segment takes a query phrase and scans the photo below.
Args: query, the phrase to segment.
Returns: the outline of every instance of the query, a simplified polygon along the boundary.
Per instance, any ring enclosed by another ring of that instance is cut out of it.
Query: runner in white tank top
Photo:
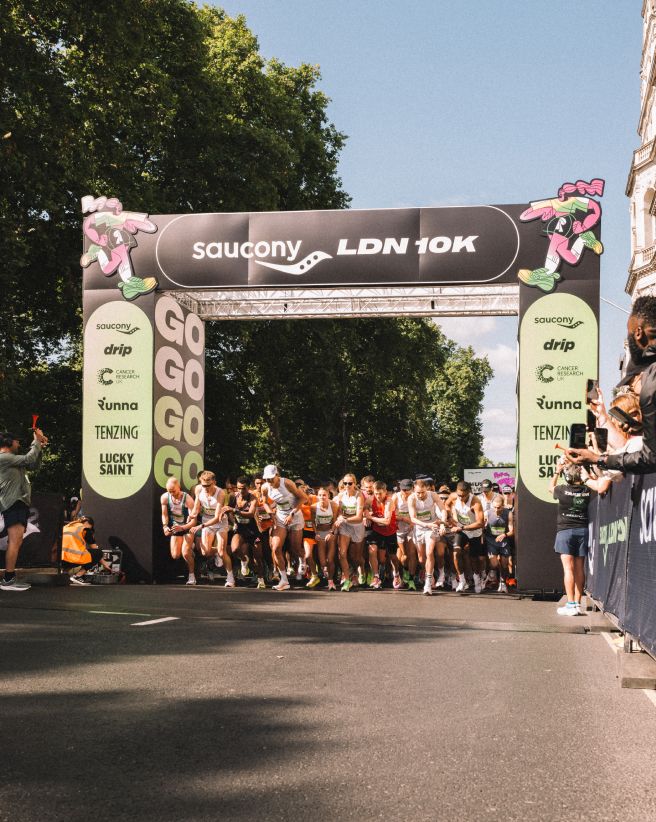
[[[176,477],[170,477],[166,484],[166,492],[162,494],[160,500],[164,535],[170,538],[170,551],[172,559],[184,558],[188,571],[187,585],[196,585],[195,566],[193,545],[194,539],[191,530],[196,523],[195,519],[191,517],[194,506],[194,501],[188,493],[182,491],[179,482]]]
[[[328,584],[328,590],[336,590],[334,578],[335,566],[336,540],[334,530],[334,525],[339,512],[338,504],[330,499],[327,489],[323,487],[317,491],[317,502],[311,506],[311,512],[315,527],[315,537],[319,562]]]
[[[414,484],[414,491],[408,500],[408,504],[410,519],[415,527],[415,537],[420,562],[424,562],[426,574],[423,594],[432,596],[434,578],[435,556],[435,550],[443,528],[438,514],[440,501],[438,494],[429,490],[426,482],[422,479],[417,479]]]
[[[286,539],[292,554],[302,563],[304,559],[304,553],[302,536],[304,520],[300,505],[308,503],[307,495],[290,480],[280,476],[277,466],[271,464],[266,466],[263,472],[264,483],[261,492],[272,501],[276,507],[273,527],[271,531],[270,543],[274,562],[280,574],[280,582],[272,588],[278,591],[289,590],[291,586],[287,576],[283,549]]]
[[[364,501],[363,496],[357,488],[355,475],[346,473],[342,481],[344,487],[335,500],[339,507],[339,513],[335,524],[338,530],[338,542],[339,560],[342,572],[342,578],[341,591],[349,591],[351,587],[349,555],[349,547],[353,546],[355,563],[361,562],[361,550],[365,532],[365,527],[363,523]]]
[[[227,573],[226,588],[236,588],[231,558],[227,543],[228,524],[226,515],[227,511],[225,491],[217,486],[215,474],[210,471],[202,471],[199,477],[199,484],[195,490],[195,501],[192,515],[200,518],[202,523],[191,529],[193,534],[201,529],[201,551],[204,557],[208,557],[208,573],[211,581],[213,577],[211,566],[213,556],[215,564],[220,565],[216,560],[217,554]],[[216,539],[217,548],[213,547]]]
[[[404,569],[404,574],[408,587],[412,590],[416,590],[415,579],[417,568],[417,549],[414,537],[414,528],[409,515],[408,500],[413,490],[413,482],[409,479],[402,479],[399,483],[399,491],[395,494],[396,502],[397,530],[397,556]],[[398,587],[402,588],[404,584],[402,579]]]

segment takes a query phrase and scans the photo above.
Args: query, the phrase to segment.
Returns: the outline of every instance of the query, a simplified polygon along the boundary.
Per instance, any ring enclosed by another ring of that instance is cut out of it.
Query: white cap
[[[270,479],[274,477],[278,474],[278,469],[276,465],[270,464],[265,467],[263,473],[263,479]]]

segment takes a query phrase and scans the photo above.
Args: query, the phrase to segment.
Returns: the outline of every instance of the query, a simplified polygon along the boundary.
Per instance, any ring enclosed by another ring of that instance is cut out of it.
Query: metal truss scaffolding
[[[416,316],[502,316],[517,315],[519,308],[519,286],[513,284],[481,285],[477,284],[454,287],[419,286],[324,288],[266,289],[253,289],[215,291],[170,291],[169,294],[204,320],[307,318],[342,318]]]

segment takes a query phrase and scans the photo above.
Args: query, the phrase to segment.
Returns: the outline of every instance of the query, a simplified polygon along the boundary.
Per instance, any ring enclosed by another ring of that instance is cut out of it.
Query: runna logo
[[[107,379],[107,375],[113,374],[113,369],[109,368],[104,368],[98,371],[98,383],[102,385],[108,386],[115,382],[111,379]]]
[[[553,371],[554,367],[549,364],[539,365],[536,371],[536,376],[539,381],[543,383],[549,383],[554,381],[554,377],[550,375],[545,377],[545,372]]]

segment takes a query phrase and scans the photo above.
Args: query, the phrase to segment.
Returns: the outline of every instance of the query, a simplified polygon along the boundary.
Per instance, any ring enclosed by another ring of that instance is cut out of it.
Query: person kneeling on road
[[[104,559],[102,549],[95,543],[94,522],[92,518],[83,516],[78,519],[66,524],[63,529],[62,544],[62,565],[71,572],[70,580],[72,584],[83,585],[90,585],[91,583],[84,580],[85,573],[99,563],[108,572],[112,573],[111,565]]]

